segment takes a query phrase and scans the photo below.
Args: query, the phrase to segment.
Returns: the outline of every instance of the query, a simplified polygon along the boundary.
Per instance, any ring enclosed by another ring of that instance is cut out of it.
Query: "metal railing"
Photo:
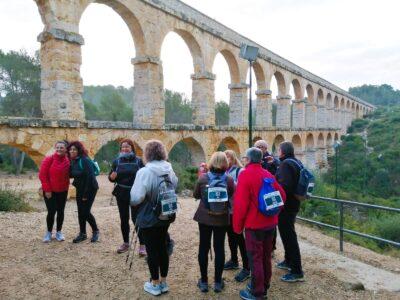
[[[344,228],[344,205],[353,207],[355,206],[362,207],[370,209],[381,210],[400,213],[400,209],[370,204],[351,201],[331,198],[315,196],[313,196],[309,199],[322,200],[320,201],[331,202],[339,204],[339,226],[336,226],[328,224],[305,218],[297,216],[297,219],[319,226],[339,231],[340,235],[340,240],[339,238],[340,246],[340,251],[343,252],[344,233],[346,233],[373,240],[391,245],[400,248],[400,243],[398,242],[385,239],[375,236],[367,234]]]

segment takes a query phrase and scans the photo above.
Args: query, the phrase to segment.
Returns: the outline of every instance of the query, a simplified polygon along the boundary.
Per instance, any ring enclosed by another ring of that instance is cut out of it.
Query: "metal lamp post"
[[[335,152],[335,198],[338,199],[338,163],[339,149],[341,145],[340,141],[335,141],[334,145],[333,145]]]
[[[252,147],[253,143],[252,138],[252,67],[257,58],[259,50],[259,48],[252,46],[244,44],[241,47],[240,55],[239,56],[249,62],[250,72],[249,94],[249,114],[248,118],[249,124],[249,147]]]

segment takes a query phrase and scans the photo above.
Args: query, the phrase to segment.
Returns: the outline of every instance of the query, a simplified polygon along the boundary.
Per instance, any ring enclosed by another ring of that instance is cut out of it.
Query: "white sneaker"
[[[48,233],[47,231],[44,237],[43,240],[44,243],[48,243],[51,242],[52,237],[52,233],[48,231]]]
[[[165,282],[161,282],[160,284],[160,288],[162,293],[167,293],[169,290],[169,285]]]
[[[150,282],[145,282],[144,286],[144,290],[148,293],[152,295],[157,296],[161,295],[162,292],[161,291],[160,285],[154,285]]]
[[[65,241],[65,238],[62,232],[61,231],[57,231],[55,237],[57,241],[62,242],[60,241]]]

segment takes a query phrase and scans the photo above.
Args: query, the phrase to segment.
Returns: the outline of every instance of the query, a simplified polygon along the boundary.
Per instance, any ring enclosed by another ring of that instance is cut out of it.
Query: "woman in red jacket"
[[[65,239],[61,231],[64,218],[64,211],[66,203],[69,185],[69,175],[70,163],[67,154],[67,143],[64,141],[58,141],[55,145],[55,152],[52,156],[47,156],[43,161],[40,168],[39,177],[41,184],[44,198],[48,212],[46,222],[47,220],[47,231],[43,240],[46,243],[50,242],[52,238],[52,233],[56,212],[57,214],[57,229],[55,237],[58,241],[64,241]]]

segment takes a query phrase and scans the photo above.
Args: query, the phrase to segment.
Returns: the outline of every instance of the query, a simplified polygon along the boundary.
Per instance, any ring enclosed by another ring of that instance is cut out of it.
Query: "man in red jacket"
[[[235,232],[239,234],[245,229],[246,247],[249,259],[252,278],[246,289],[240,292],[241,299],[261,299],[266,296],[269,287],[272,274],[271,258],[273,233],[278,223],[278,214],[270,217],[267,217],[260,212],[258,208],[258,198],[264,178],[276,179],[271,173],[263,169],[261,165],[263,154],[261,150],[256,148],[249,148],[246,153],[249,163],[239,176],[237,188],[235,194],[233,213],[233,228]],[[286,195],[282,187],[275,180],[273,184],[274,189],[280,192],[283,201],[286,201]]]

